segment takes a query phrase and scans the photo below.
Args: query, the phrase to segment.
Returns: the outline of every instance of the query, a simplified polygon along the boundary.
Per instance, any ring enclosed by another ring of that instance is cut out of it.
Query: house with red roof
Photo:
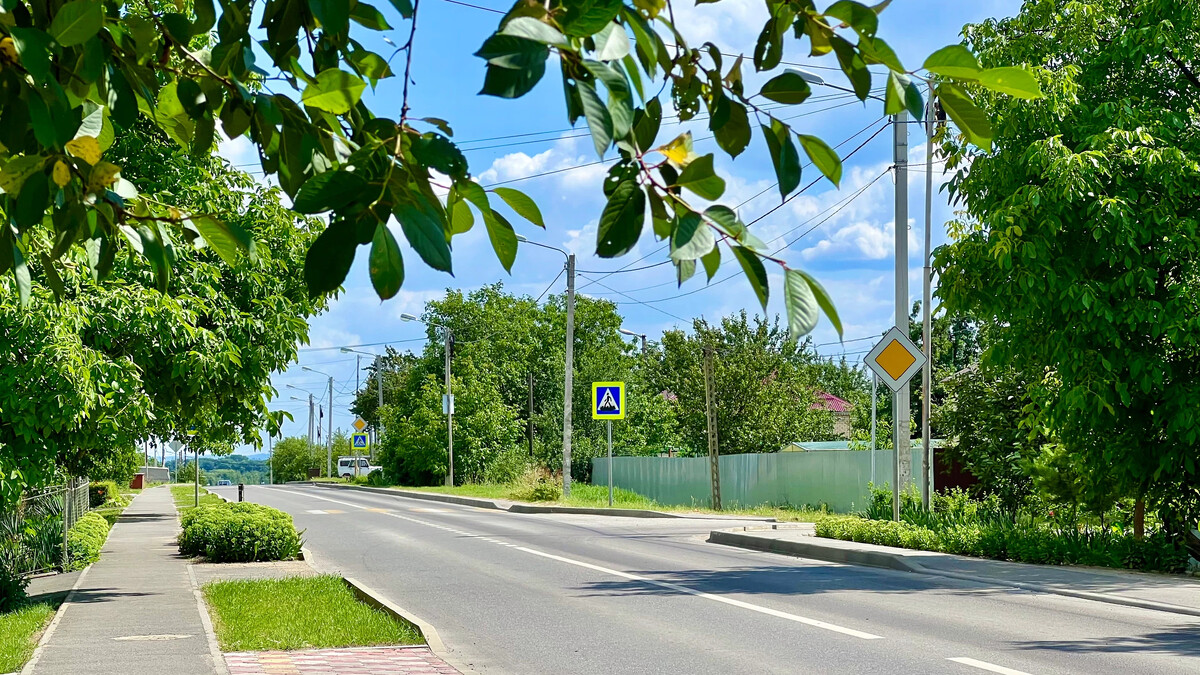
[[[853,406],[850,402],[827,392],[818,390],[813,393],[815,398],[809,410],[822,410],[830,412],[834,419],[834,433],[841,438],[849,439],[851,435],[851,413]]]

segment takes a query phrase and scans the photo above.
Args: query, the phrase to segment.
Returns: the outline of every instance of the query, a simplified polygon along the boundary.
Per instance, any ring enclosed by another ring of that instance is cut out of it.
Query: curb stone
[[[434,626],[411,612],[400,607],[364,584],[351,577],[342,577],[343,581],[359,600],[394,617],[398,620],[415,628],[424,639],[428,647],[435,655],[461,672],[467,674],[475,672],[461,664],[449,653]]]
[[[985,584],[999,585],[1026,591],[1057,595],[1157,611],[1200,617],[1200,609],[1160,602],[1087,591],[1079,591],[1041,584],[1011,581],[1000,579],[939,570],[928,567],[899,554],[883,551],[871,551],[828,547],[815,543],[787,540],[768,539],[745,534],[745,529],[740,531],[732,530],[717,530],[710,533],[709,542],[747,549],[847,564],[876,567]]]

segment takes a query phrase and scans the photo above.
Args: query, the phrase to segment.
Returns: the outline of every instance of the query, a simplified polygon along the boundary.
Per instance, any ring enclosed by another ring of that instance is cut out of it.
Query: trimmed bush
[[[98,560],[102,548],[107,538],[110,529],[108,521],[98,513],[90,512],[83,515],[68,532],[67,541],[69,564],[67,571],[81,569]]]
[[[181,520],[183,530],[179,538],[179,551],[185,555],[202,555],[212,562],[251,562],[295,559],[299,554],[301,542],[290,515],[276,509],[258,504],[243,502],[203,506],[191,509],[184,513]]]
[[[91,508],[96,508],[101,506],[106,502],[113,499],[119,499],[120,495],[119,487],[115,481],[95,481],[90,483],[89,488],[89,504]]]

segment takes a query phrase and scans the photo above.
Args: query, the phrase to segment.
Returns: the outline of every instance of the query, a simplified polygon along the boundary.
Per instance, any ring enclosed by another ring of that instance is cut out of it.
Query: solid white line
[[[998,673],[1002,675],[1030,675],[1029,673],[997,665],[967,657],[952,657],[947,660],[991,672]]]
[[[785,612],[721,596],[699,591],[680,585],[648,578],[576,560],[539,551],[518,545],[517,550],[619,577],[661,587],[729,605],[823,629],[863,639],[883,639],[880,636]]]
[[[700,591],[676,584],[652,579],[540,551],[522,546],[503,544],[510,547],[527,553],[635,581],[664,588],[771,616],[863,639],[882,639],[882,636],[872,634],[738,600]],[[465,536],[479,538],[479,536],[430,522],[393,513],[386,513],[385,515]],[[278,490],[290,493],[354,507],[361,509],[365,507],[304,492],[298,492],[287,490]]]

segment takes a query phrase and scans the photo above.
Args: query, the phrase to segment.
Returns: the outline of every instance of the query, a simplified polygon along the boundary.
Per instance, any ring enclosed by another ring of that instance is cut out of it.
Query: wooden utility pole
[[[704,369],[707,424],[712,496],[712,509],[721,510],[721,499],[719,465],[719,453],[715,405],[715,389],[713,379],[713,350],[709,347],[704,347]]]

